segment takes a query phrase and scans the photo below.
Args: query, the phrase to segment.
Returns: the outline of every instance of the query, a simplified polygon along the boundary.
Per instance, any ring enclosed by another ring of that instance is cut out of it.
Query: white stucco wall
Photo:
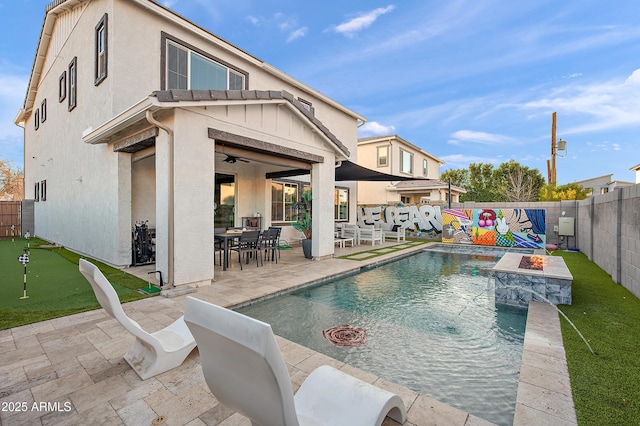
[[[265,64],[193,27],[189,30],[178,24],[179,18],[165,12],[154,14],[134,2],[119,0],[96,0],[82,6],[83,10],[59,15],[60,27],[54,30],[54,39],[37,90],[34,109],[47,100],[47,119],[35,130],[33,113],[27,114],[25,126],[25,190],[27,198],[33,198],[34,182],[47,181],[47,200],[34,203],[36,235],[117,266],[128,266],[131,261],[131,226],[135,220],[148,219],[157,230],[158,268],[167,270],[169,251],[168,230],[169,190],[169,136],[161,130],[156,140],[155,156],[133,163],[129,153],[114,153],[112,144],[88,145],[82,141],[83,131],[100,126],[161,87],[161,30],[249,73],[249,90],[285,90],[312,103],[317,116],[350,151],[352,161],[357,155],[357,118],[309,87],[297,83],[275,69],[274,75],[265,71]],[[191,258],[194,246],[211,243],[213,228],[213,176],[216,171],[234,173],[238,176],[237,218],[260,211],[264,216],[264,227],[269,225],[270,188],[264,176],[268,166],[237,164],[235,168],[215,170],[213,141],[207,137],[206,129],[210,127],[323,156],[325,161],[314,174],[314,181],[323,188],[315,194],[324,217],[333,218],[333,171],[336,148],[326,141],[309,123],[286,108],[256,105],[244,107],[180,110],[162,122],[175,130],[175,248],[176,280],[182,283],[208,283],[212,277],[213,256],[207,249]],[[94,29],[106,12],[108,16],[108,76],[97,87],[94,83]],[[58,103],[58,80],[73,57],[77,57],[78,83],[76,109],[68,111],[67,100]],[[314,245],[317,256],[331,255],[334,245],[329,240]],[[317,222],[319,234],[332,236],[333,221]],[[352,189],[350,217],[356,217],[355,183],[340,183]]]

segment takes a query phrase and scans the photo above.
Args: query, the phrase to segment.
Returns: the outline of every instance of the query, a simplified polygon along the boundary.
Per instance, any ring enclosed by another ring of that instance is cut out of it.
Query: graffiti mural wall
[[[545,223],[546,213],[545,209],[442,209],[438,206],[422,205],[359,205],[358,225],[373,225],[377,223],[385,223],[387,227],[397,225],[403,228],[409,237],[439,239],[443,242],[525,248],[544,249],[546,242],[546,227]]]

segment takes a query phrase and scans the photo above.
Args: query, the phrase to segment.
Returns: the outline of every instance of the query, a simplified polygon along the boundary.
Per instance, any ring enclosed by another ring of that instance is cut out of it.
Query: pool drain
[[[161,416],[158,416],[152,421],[152,425],[159,425],[164,424],[166,420],[166,416],[162,415],[159,415]]]
[[[330,343],[336,346],[343,347],[357,347],[366,343],[367,337],[367,331],[362,328],[355,327],[349,324],[344,324],[321,331],[323,335]]]

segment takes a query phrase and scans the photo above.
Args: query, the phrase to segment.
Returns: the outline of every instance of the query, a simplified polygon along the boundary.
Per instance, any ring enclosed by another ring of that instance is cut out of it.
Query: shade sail
[[[335,181],[417,181],[429,181],[434,179],[419,178],[399,176],[383,173],[361,166],[347,160],[343,160],[339,166],[335,168]],[[267,173],[266,177],[270,179],[274,179],[302,175],[309,174],[309,170],[298,169],[294,170],[288,170],[279,172]]]

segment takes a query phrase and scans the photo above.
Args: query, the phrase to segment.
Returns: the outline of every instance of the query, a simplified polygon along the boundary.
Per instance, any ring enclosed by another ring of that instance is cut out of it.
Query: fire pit
[[[522,256],[519,266],[520,269],[525,269],[542,270],[545,262],[544,256],[539,256],[535,255],[533,256]]]
[[[519,306],[527,306],[531,300],[556,304],[571,304],[571,286],[573,278],[562,258],[557,256],[534,255],[519,253],[506,253],[493,268],[493,275],[495,282],[495,302]]]

